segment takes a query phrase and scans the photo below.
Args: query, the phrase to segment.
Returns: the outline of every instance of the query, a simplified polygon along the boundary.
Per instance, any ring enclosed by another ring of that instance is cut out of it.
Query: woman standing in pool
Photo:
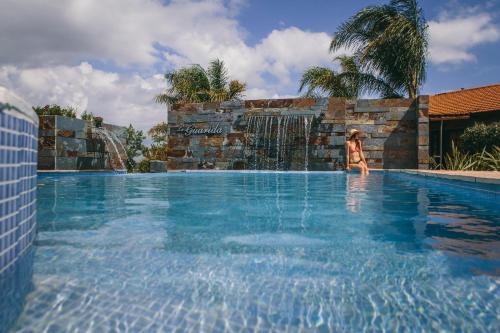
[[[349,132],[349,138],[346,142],[346,159],[347,171],[349,171],[353,168],[357,168],[360,169],[362,175],[366,175],[370,173],[363,153],[361,141],[359,138],[359,131],[355,129],[351,129]]]

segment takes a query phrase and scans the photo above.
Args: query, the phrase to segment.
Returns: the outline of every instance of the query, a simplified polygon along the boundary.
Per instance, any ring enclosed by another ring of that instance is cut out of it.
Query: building
[[[460,90],[433,95],[429,99],[429,109],[430,131],[429,135],[430,143],[429,150],[429,155],[439,162],[446,153],[450,150],[452,141],[457,142],[460,136],[466,128],[472,126],[476,123],[489,123],[500,121],[500,84],[496,84],[486,86]]]

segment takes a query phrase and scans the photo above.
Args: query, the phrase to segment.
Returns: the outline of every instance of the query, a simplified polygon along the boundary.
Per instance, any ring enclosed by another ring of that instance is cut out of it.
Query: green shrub
[[[150,171],[150,165],[149,160],[145,159],[143,160],[137,164],[137,171],[143,173],[149,173]]]
[[[447,170],[459,170],[463,171],[474,170],[474,166],[477,164],[477,160],[474,155],[470,155],[469,153],[464,153],[457,147],[453,141],[452,142],[451,152],[446,154],[444,157],[444,165]]]
[[[52,105],[39,106],[33,107],[33,109],[39,117],[40,116],[54,115],[63,116],[71,118],[76,118],[76,109],[72,107],[62,107],[58,105],[54,104]]]
[[[90,112],[84,111],[81,115],[81,119],[84,120],[93,122],[94,121],[94,117],[95,117],[92,112]]]
[[[135,130],[133,126],[130,124],[126,132],[127,135],[126,140],[126,145],[127,159],[126,163],[128,172],[133,172],[137,168],[137,164],[133,159],[143,154],[143,156],[146,149],[143,143],[145,136],[143,133],[143,131]]]
[[[485,149],[487,153],[492,153],[494,149],[494,146],[498,146],[500,143],[500,122],[496,122],[488,125],[478,123],[473,126],[466,129],[460,138],[460,147],[463,152],[471,153],[472,154],[477,153],[481,153]]]
[[[494,145],[491,152],[488,152],[485,147],[480,153],[469,154],[471,153],[461,151],[452,141],[452,151],[444,156],[444,169],[450,170],[471,171],[500,171],[500,147]],[[436,169],[441,166],[436,164]]]

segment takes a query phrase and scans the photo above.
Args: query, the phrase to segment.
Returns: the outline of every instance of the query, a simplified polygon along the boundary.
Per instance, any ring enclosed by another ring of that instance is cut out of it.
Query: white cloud
[[[459,13],[455,15],[445,11],[437,20],[429,22],[430,43],[429,47],[430,59],[433,64],[458,64],[460,63],[476,61],[476,56],[471,50],[476,46],[481,44],[495,42],[500,39],[500,29],[494,22],[491,14],[483,12],[478,12],[478,8],[472,8],[468,10],[463,10]]]
[[[68,66],[64,65],[31,69],[21,69],[6,66],[0,69],[0,84],[15,91],[33,105],[42,105],[56,103],[64,106],[68,105],[77,107],[80,113],[87,110],[104,117],[105,122],[126,126],[131,122],[135,127],[147,130],[155,123],[159,121],[165,121],[167,117],[166,107],[153,103],[153,96],[162,90],[164,83],[161,75],[143,78],[138,75],[124,75],[96,70],[89,64],[84,62],[77,66]]]
[[[305,31],[295,27],[283,28],[272,32],[255,45],[250,45],[245,41],[246,33],[237,22],[237,15],[247,0],[173,0],[167,3],[160,0],[33,0],[1,0],[0,5],[0,46],[0,84],[12,87],[29,100],[38,104],[53,103],[75,105],[95,113],[101,113],[107,120],[122,124],[132,122],[147,123],[151,117],[161,115],[156,111],[162,107],[152,104],[152,97],[162,89],[164,82],[158,78],[145,75],[145,79],[128,72],[150,73],[160,66],[177,68],[194,63],[206,66],[211,59],[222,58],[227,65],[231,77],[248,82],[247,98],[264,98],[287,95],[296,91],[298,85],[293,79],[308,66],[328,64],[332,58],[328,51],[329,36],[325,33]],[[100,65],[98,70],[90,65],[89,61],[118,66],[120,73],[105,71]],[[146,116],[141,116],[141,107],[148,111]]]

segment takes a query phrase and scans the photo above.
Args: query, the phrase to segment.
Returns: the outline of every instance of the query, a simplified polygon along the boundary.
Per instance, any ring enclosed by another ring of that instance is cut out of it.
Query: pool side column
[[[418,121],[417,142],[418,166],[418,169],[422,169],[425,170],[429,169],[429,118],[428,114],[429,104],[429,95],[423,95],[418,97],[417,102],[417,117]]]
[[[29,105],[7,89],[0,87],[0,274],[6,271],[28,251],[36,235],[36,197],[37,175],[38,127],[38,118]]]

